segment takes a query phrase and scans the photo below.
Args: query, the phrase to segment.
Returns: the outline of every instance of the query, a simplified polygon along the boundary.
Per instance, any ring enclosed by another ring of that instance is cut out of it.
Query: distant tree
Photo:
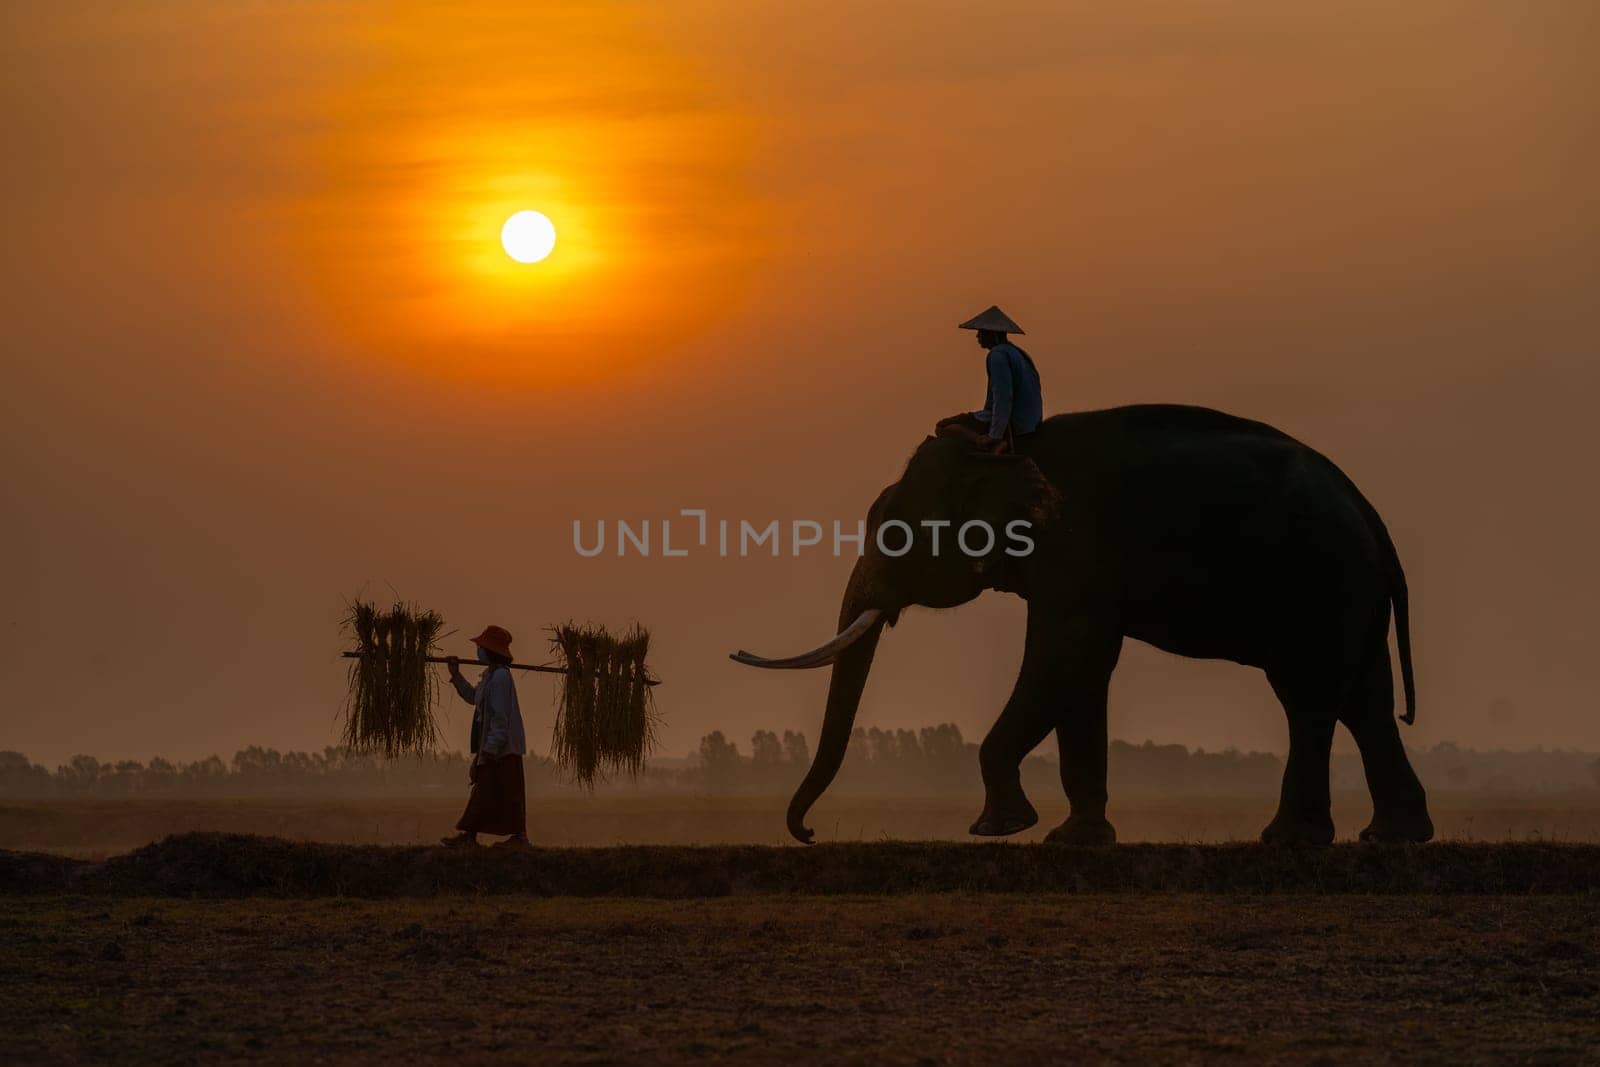
[[[900,729],[895,732],[895,740],[896,758],[910,765],[919,765],[923,763],[925,754],[919,743],[916,733],[907,729]]]
[[[865,731],[865,740],[869,760],[880,768],[889,765],[893,760],[896,752],[894,736],[878,727],[872,727]]]
[[[100,777],[101,767],[99,761],[90,756],[80,754],[72,757],[67,764],[57,767],[56,778],[63,789],[69,792],[91,792]]]
[[[774,732],[767,730],[757,730],[751,740],[751,763],[759,767],[774,767],[782,762],[784,753],[783,746]]]
[[[45,795],[53,791],[54,782],[49,772],[42,766],[32,763],[23,753],[8,750],[0,752],[0,795],[23,796]]]
[[[233,772],[243,777],[265,779],[275,778],[283,768],[283,756],[275,749],[252,745],[235,753],[232,759]]]
[[[706,787],[713,792],[730,792],[737,786],[743,767],[742,761],[735,744],[729,741],[720,730],[702,737],[699,748],[699,754]]]
[[[203,760],[185,764],[180,771],[184,787],[191,791],[206,792],[214,790],[217,785],[225,782],[228,772],[228,768],[217,755],[213,755]]]
[[[810,758],[807,742],[803,734],[786,730],[783,735],[782,742],[786,761],[792,764],[803,766],[809,766]]]
[[[161,757],[154,757],[144,771],[146,791],[159,793],[172,791],[177,779],[177,769],[171,762]]]
[[[919,734],[920,746],[932,780],[936,782],[955,778],[964,772],[969,772],[976,766],[975,755],[969,753],[967,745],[958,727],[953,724],[946,723],[933,727],[924,727]]]

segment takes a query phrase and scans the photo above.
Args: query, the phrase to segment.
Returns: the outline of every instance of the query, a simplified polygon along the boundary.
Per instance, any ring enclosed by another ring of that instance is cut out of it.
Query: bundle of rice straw
[[[380,752],[391,758],[407,753],[427,754],[437,747],[439,732],[433,714],[438,695],[437,682],[429,670],[427,657],[436,650],[436,642],[445,625],[441,615],[398,602],[385,613],[369,602],[352,601],[342,628],[354,639],[359,656],[351,661],[348,698],[345,707],[344,743],[351,749],[367,752]]]
[[[592,787],[597,775],[616,770],[637,776],[656,744],[656,718],[645,664],[651,635],[637,624],[619,639],[600,626],[568,624],[553,628],[552,650],[561,656],[567,670],[560,688],[551,751],[558,765],[571,773],[579,783]]]

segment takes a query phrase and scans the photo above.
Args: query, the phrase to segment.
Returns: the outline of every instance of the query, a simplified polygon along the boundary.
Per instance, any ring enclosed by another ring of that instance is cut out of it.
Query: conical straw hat
[[[960,324],[958,328],[974,330],[984,330],[1010,334],[1025,334],[1019,325],[996,306],[991,306],[976,316]]]

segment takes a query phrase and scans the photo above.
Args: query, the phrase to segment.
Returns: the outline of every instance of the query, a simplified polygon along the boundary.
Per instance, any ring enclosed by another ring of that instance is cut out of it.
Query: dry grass
[[[234,798],[145,797],[64,799],[0,803],[0,849],[46,851],[96,858],[129,851],[173,834],[197,831],[255,834],[328,843],[402,845],[435,843],[457,820],[468,788],[464,777],[449,787],[406,796],[246,796]],[[529,789],[528,830],[535,844],[561,846],[790,844],[783,822],[788,797],[717,797],[569,791],[548,795]],[[1600,844],[1600,790],[1556,798],[1542,795],[1500,796],[1436,793],[1429,798],[1441,842],[1535,842]],[[983,802],[978,795],[936,797],[874,797],[830,795],[816,811],[819,841],[972,841],[965,830]],[[1254,841],[1273,811],[1275,799],[1168,798],[1143,802],[1121,796],[1111,812],[1122,842],[1209,844]],[[1336,794],[1334,816],[1343,840],[1351,840],[1370,817],[1370,802],[1364,794]],[[1066,815],[1065,805],[1040,803],[1041,825],[1008,841],[1015,844],[1036,843]]]
[[[1533,844],[1338,845],[1319,849],[1288,849],[1254,845],[1125,845],[1100,849],[923,842],[789,846],[538,848],[514,853],[503,850],[331,845],[235,834],[188,833],[98,863],[34,854],[0,852],[0,896],[68,891],[106,896],[295,897],[421,897],[445,894],[528,894],[542,896],[628,896],[685,899],[773,893],[825,896],[861,894],[892,895],[953,892],[1018,893],[1447,894],[1586,894],[1600,900],[1600,846]]]
[[[560,656],[567,671],[560,686],[551,756],[581,784],[590,785],[608,772],[638,775],[656,742],[653,702],[646,666],[650,637],[648,630],[636,625],[619,638],[600,626],[569,623],[553,628],[552,650]]]
[[[425,754],[438,748],[439,734],[434,712],[439,696],[438,682],[429,669],[427,657],[437,650],[437,640],[445,628],[440,614],[400,602],[384,612],[369,602],[353,601],[342,626],[360,655],[351,660],[343,737],[344,744],[357,751],[380,752],[391,758],[410,753]]]

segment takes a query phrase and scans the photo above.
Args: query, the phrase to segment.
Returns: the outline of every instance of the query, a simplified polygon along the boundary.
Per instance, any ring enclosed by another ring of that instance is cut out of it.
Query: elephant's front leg
[[[1087,694],[1082,703],[1071,708],[1057,727],[1062,783],[1070,804],[1069,817],[1046,836],[1046,843],[1085,846],[1109,845],[1116,843],[1116,831],[1106,817],[1107,791],[1107,752],[1106,687],[1101,687],[1097,696]]]
[[[1069,653],[1075,666],[1061,695],[1056,728],[1062,783],[1070,804],[1070,816],[1046,836],[1047,843],[1090,846],[1115,844],[1116,832],[1106,817],[1108,736],[1107,725],[1107,702],[1110,679],[1121,651],[1121,634],[1085,631],[1078,635]]]
[[[985,808],[969,832],[982,836],[1001,836],[1027,829],[1037,822],[1038,815],[1020,786],[1020,763],[1058,725],[1063,700],[1084,674],[1079,641],[1092,627],[1086,620],[1060,619],[1045,609],[1030,605],[1025,651],[1017,682],[1005,708],[979,748],[979,759],[986,792]],[[1103,769],[1099,789],[1104,792]]]

